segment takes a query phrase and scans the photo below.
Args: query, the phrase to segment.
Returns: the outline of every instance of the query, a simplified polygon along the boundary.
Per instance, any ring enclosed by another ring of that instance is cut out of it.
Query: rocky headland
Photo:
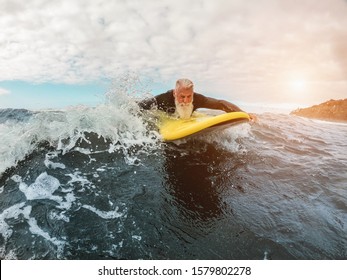
[[[330,121],[347,122],[347,99],[340,100],[330,100],[323,103],[306,108],[300,108],[293,111],[289,114],[293,115],[322,120]]]

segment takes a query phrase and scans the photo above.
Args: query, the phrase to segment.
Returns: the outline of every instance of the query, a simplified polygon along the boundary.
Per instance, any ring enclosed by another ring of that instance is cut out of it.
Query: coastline
[[[347,123],[347,99],[337,100],[332,99],[323,103],[306,108],[299,108],[289,113],[292,115],[313,119],[330,122]]]

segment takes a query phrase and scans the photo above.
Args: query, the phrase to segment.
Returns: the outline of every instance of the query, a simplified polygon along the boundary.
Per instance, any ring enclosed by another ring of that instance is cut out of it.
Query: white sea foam
[[[11,228],[5,221],[6,219],[17,218],[22,213],[26,212],[26,209],[21,209],[25,206],[25,202],[23,202],[11,206],[3,211],[0,215],[0,232],[1,234],[4,238],[6,241],[11,236],[13,232]],[[31,206],[30,209],[31,211]]]
[[[61,220],[65,222],[69,222],[70,221],[69,217],[65,217],[67,216],[62,213],[51,212],[49,215],[49,218],[52,220]]]
[[[232,126],[229,128],[212,133],[204,133],[198,134],[189,139],[201,140],[206,143],[214,144],[222,147],[232,152],[237,152],[241,153],[245,151],[245,147],[240,146],[237,140],[239,139],[246,138],[250,137],[251,133],[251,125],[247,123],[243,123],[236,126]],[[184,139],[180,140],[174,142],[179,145],[188,141]]]
[[[76,184],[74,183],[79,183],[82,187],[82,188],[86,187],[87,188],[95,188],[95,187],[92,182],[91,182],[82,175],[81,176],[81,172],[77,171],[72,174],[65,174],[65,176],[67,176],[71,178],[72,179],[67,182],[67,185],[73,186]]]
[[[27,222],[29,226],[29,230],[32,234],[41,236],[45,239],[51,242],[57,246],[57,251],[58,255],[62,253],[65,245],[65,241],[59,240],[54,237],[52,237],[38,226],[36,219],[30,216],[32,210],[32,206],[25,206],[26,202],[22,202],[11,206],[3,211],[0,215],[0,233],[6,241],[12,236],[13,230],[11,226],[7,224],[5,220],[10,219],[18,219],[21,214],[23,217],[23,222]],[[5,259],[17,259],[16,253],[12,250],[6,254],[5,252],[5,248],[0,248],[0,258]]]
[[[25,183],[19,175],[14,175],[10,178],[19,184],[19,189],[23,192],[26,197],[27,201],[45,199],[57,202],[56,210],[49,213],[49,217],[53,220],[61,220],[65,222],[69,222],[69,218],[65,215],[66,210],[70,209],[72,205],[76,200],[76,198],[73,193],[67,193],[63,196],[54,195],[54,192],[58,190],[61,185],[58,179],[43,172],[36,178],[35,182],[29,185]],[[31,214],[32,210],[32,206],[26,204],[29,202],[23,202],[11,206],[3,211],[0,215],[0,234],[2,235],[6,243],[13,234],[13,228],[6,221],[9,219],[19,219],[20,214],[22,216],[21,221],[28,224],[28,229],[31,234],[39,236],[50,242],[56,246],[57,256],[63,253],[64,247],[67,241],[53,237],[39,226],[36,219]],[[14,251],[4,253],[6,252],[5,248],[0,249],[0,258],[6,258],[13,259],[17,258]]]
[[[62,251],[65,241],[59,240],[57,238],[53,237],[51,237],[48,233],[44,231],[39,227],[35,218],[27,216],[26,218],[28,219],[29,229],[32,234],[41,236],[45,239],[51,242],[58,247],[58,251]]]
[[[49,175],[45,172],[38,176],[33,184],[28,185],[24,182],[20,176],[16,175],[12,176],[11,179],[19,184],[19,188],[25,195],[27,200],[36,200],[45,199],[52,200],[58,203],[57,208],[60,209],[70,209],[72,205],[76,200],[76,198],[73,193],[69,192],[64,196],[57,196],[53,194],[61,185],[58,179],[54,177]]]
[[[59,169],[64,169],[67,167],[64,164],[57,162],[50,161],[53,159],[58,157],[58,153],[57,152],[53,153],[51,152],[46,154],[44,162],[45,166],[50,169],[54,169],[61,168]]]
[[[17,254],[13,251],[15,250],[10,250],[6,255],[5,251],[6,253],[6,249],[5,246],[1,246],[3,247],[0,247],[0,255],[3,260],[14,260],[18,259]]]
[[[59,207],[58,205],[57,208],[63,209],[67,209],[66,210],[71,208],[72,204],[76,201],[76,198],[73,193],[67,193],[64,198],[65,201],[60,201]]]
[[[64,154],[73,149],[86,154],[99,152],[86,147],[77,147],[76,144],[82,140],[89,144],[93,144],[87,138],[85,133],[93,133],[108,140],[109,148],[105,149],[111,153],[118,151],[125,151],[133,146],[154,147],[159,140],[158,132],[148,131],[137,105],[133,99],[126,95],[118,96],[116,92],[113,92],[107,103],[93,108],[87,107],[72,107],[62,111],[44,111],[38,112],[32,116],[30,120],[26,122],[22,122],[1,124],[0,131],[1,144],[0,147],[0,176],[8,167],[15,166],[18,161],[23,159],[37,148],[38,144],[45,142],[56,148],[56,150]],[[54,162],[54,153],[48,153],[44,163],[49,169],[65,168],[64,164]],[[130,159],[126,160],[131,164],[133,160],[129,154],[125,152],[124,156]]]
[[[53,193],[59,188],[60,184],[59,180],[54,177],[49,175],[45,172],[44,172],[37,177],[34,183],[29,186],[25,183],[22,181],[20,181],[19,189],[24,193],[27,199],[27,200],[42,199],[47,199],[54,200],[58,202],[62,202],[62,198],[58,196],[54,196]]]
[[[112,219],[119,218],[125,215],[125,213],[124,212],[120,212],[117,210],[119,210],[118,206],[114,211],[103,211],[96,208],[92,206],[88,205],[82,205],[82,207],[91,211],[98,215],[100,217],[104,219]]]
[[[143,240],[142,239],[142,237],[138,235],[134,235],[133,234],[132,239],[139,241]]]

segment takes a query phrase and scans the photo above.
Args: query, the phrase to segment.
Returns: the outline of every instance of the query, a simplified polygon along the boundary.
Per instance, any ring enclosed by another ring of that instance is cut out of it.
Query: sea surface
[[[140,112],[133,100],[124,98],[120,101],[107,103],[94,107],[73,107],[62,110],[31,111],[22,109],[0,109],[0,259],[250,259],[347,259],[347,125],[310,120],[285,114],[259,113],[257,123],[238,125],[216,133],[198,135],[182,141],[165,143],[161,140],[156,128],[156,116],[151,112]]]

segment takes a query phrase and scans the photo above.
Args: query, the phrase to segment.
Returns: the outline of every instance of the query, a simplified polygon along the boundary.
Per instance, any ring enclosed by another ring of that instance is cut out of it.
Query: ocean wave
[[[0,124],[12,122],[23,122],[29,120],[35,113],[32,111],[25,109],[12,109],[8,108],[10,109],[0,109]]]
[[[107,150],[111,153],[120,150],[126,151],[140,145],[144,149],[156,146],[159,140],[159,134],[154,130],[148,130],[148,125],[141,116],[140,111],[129,111],[134,108],[123,106],[116,107],[109,104],[99,106],[94,108],[82,107],[76,107],[61,111],[44,111],[31,114],[25,111],[30,118],[25,122],[20,121],[12,122],[5,122],[1,124],[0,131],[2,142],[0,149],[1,164],[0,169],[0,174],[10,167],[14,165],[38,148],[40,144],[45,143],[56,150],[60,150],[63,154],[75,149],[81,152],[89,153]],[[23,111],[11,110],[6,110],[2,117],[11,115],[11,120],[15,119],[17,120],[22,119]],[[16,112],[21,116],[15,117]]]
[[[185,140],[163,143],[157,131],[155,115],[150,112],[141,113],[133,99],[124,97],[93,108],[75,107],[60,111],[42,111],[33,113],[26,119],[13,118],[0,124],[2,143],[0,147],[1,166],[0,187],[0,259],[175,259],[189,258],[260,259],[264,257],[276,259],[339,259],[347,257],[342,245],[346,243],[345,231],[347,161],[346,126],[317,122],[288,115],[267,113],[258,115],[258,122],[238,125],[217,133],[196,135]]]

